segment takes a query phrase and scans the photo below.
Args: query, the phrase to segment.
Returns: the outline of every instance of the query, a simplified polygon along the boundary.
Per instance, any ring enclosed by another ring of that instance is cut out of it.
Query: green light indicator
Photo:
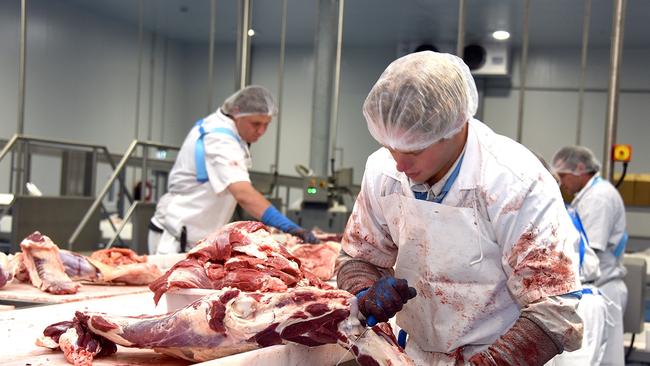
[[[307,193],[310,194],[315,194],[317,193],[317,189],[313,187],[308,187],[307,189]]]

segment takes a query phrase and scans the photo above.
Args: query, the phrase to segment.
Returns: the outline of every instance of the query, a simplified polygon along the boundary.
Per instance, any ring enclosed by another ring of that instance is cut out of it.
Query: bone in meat
[[[65,272],[65,270],[59,255],[59,249],[47,236],[43,235],[36,231],[23,240],[20,245],[23,253],[23,262],[29,273],[30,280],[33,285],[43,291],[55,294],[72,294],[76,293],[80,285],[72,281]]]
[[[384,328],[387,324],[376,326],[366,333],[357,318],[356,299],[346,291],[307,287],[291,289],[285,292],[250,293],[231,288],[225,288],[205,297],[173,313],[164,315],[135,317],[113,316],[102,313],[86,312],[77,312],[72,322],[54,324],[45,329],[43,336],[36,343],[51,348],[61,347],[68,361],[75,364],[89,365],[88,358],[114,352],[115,347],[111,348],[110,342],[128,347],[152,348],[157,352],[192,361],[204,361],[254,349],[289,342],[312,346],[337,343],[351,350],[361,365],[413,365],[412,360],[397,346],[392,333]]]

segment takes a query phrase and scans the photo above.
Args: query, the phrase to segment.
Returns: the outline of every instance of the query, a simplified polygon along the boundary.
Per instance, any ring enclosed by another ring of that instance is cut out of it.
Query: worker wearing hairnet
[[[608,331],[607,347],[601,365],[624,365],[623,326],[623,314],[627,301],[627,289],[623,279],[626,271],[622,263],[627,237],[624,205],[620,194],[612,184],[600,177],[600,164],[591,151],[585,147],[575,146],[561,148],[552,158],[552,168],[559,177],[562,189],[569,195],[575,195],[570,205],[580,216],[591,248],[595,251],[599,259],[601,276],[595,283],[608,300],[608,312],[614,323],[614,327]]]
[[[370,133],[383,146],[368,158],[360,192],[344,234],[341,256],[337,263],[338,287],[357,294],[359,309],[369,324],[386,321],[397,313],[396,324],[407,333],[404,350],[420,365],[455,365],[466,361],[476,365],[541,365],[563,351],[577,349],[581,343],[582,323],[575,310],[580,296],[576,243],[579,238],[564,207],[557,184],[532,153],[512,140],[496,134],[484,124],[473,118],[478,102],[476,86],[468,68],[455,56],[427,51],[402,57],[388,66],[367,96],[363,109]]]
[[[263,135],[277,110],[272,96],[268,90],[260,86],[247,86],[229,97],[216,112],[198,121],[189,133],[182,145],[169,177],[168,192],[160,200],[150,226],[149,252],[161,254],[174,253],[192,248],[197,241],[229,222],[238,202],[250,215],[269,225],[298,236],[310,243],[319,242],[312,233],[303,229],[284,216],[251,185],[248,170],[252,165],[248,145],[256,141]]]

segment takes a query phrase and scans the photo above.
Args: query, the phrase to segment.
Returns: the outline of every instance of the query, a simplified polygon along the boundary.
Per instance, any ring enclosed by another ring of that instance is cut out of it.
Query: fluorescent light
[[[492,33],[492,37],[496,40],[506,40],[510,38],[510,33],[504,30],[497,30]]]
[[[254,29],[249,29],[247,33],[248,35],[248,36],[252,37],[256,34],[255,33]]]

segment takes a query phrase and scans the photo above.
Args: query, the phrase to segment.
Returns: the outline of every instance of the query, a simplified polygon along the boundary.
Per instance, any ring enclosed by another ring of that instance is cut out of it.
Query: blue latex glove
[[[416,289],[408,286],[407,280],[397,278],[390,276],[380,278],[373,286],[357,293],[359,308],[362,314],[366,317],[366,321],[369,326],[373,326],[380,322],[386,322],[402,309],[403,305],[409,300],[413,298],[417,295]]]
[[[289,219],[272,205],[270,205],[263,214],[261,220],[264,224],[275,227],[284,232],[286,232],[299,237],[306,243],[318,243],[320,242],[311,231],[308,231],[299,226]]]

